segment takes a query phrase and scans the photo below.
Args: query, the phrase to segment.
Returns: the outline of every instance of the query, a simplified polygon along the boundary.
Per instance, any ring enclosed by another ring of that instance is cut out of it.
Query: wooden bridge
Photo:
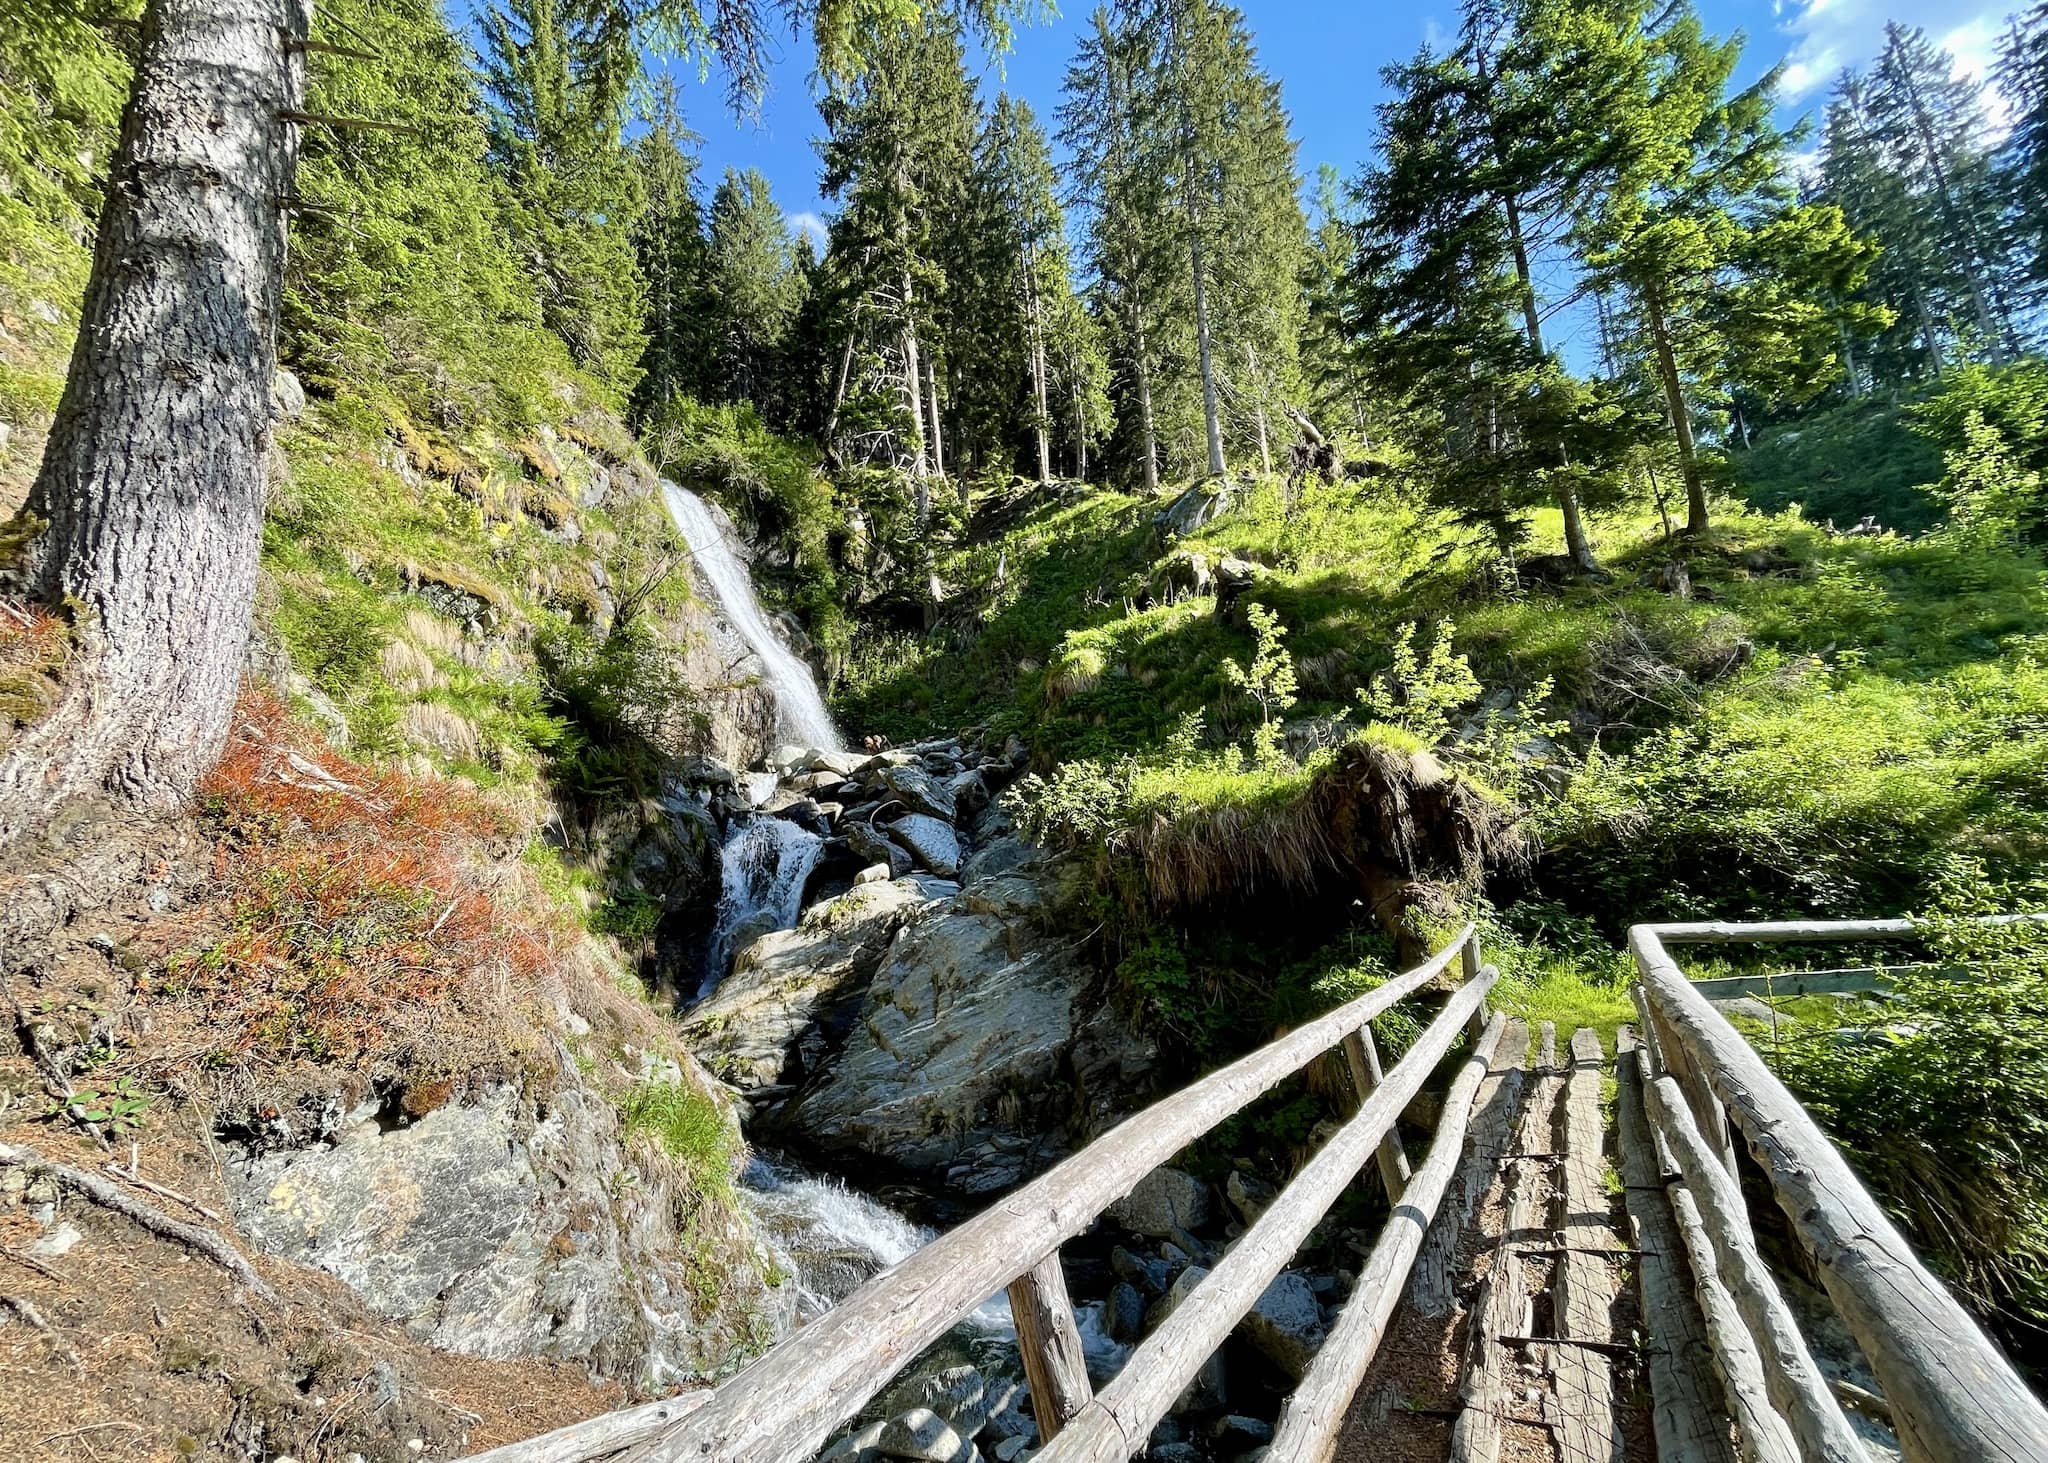
[[[1623,1029],[1611,1061],[1590,1029],[1558,1038],[1488,1009],[1496,977],[1470,926],[1422,965],[1159,1102],[880,1276],[719,1387],[616,1413],[477,1456],[475,1463],[596,1463],[601,1460],[797,1463],[810,1458],[908,1363],[993,1294],[1007,1289],[1041,1443],[1037,1463],[1109,1463],[1141,1455],[1152,1431],[1344,1192],[1372,1167],[1393,1208],[1338,1318],[1278,1421],[1264,1463],[1367,1457],[1395,1399],[1371,1378],[1390,1323],[1436,1307],[1452,1317],[1460,1363],[1454,1404],[1435,1413],[1446,1458],[1494,1463],[1511,1433],[1533,1432],[1560,1463],[1618,1463],[1627,1455],[1617,1377],[1646,1376],[1654,1454],[1672,1463],[1863,1463],[1870,1457],[1844,1407],[1882,1421],[1907,1459],[1942,1463],[2048,1463],[2048,1413],[1999,1350],[1920,1260],[1820,1129],[1668,953],[1680,944],[1898,940],[1916,934],[1908,922],[1641,925],[1630,932],[1640,1025]],[[1098,1392],[1091,1388],[1058,1251],[1152,1170],[1327,1051],[1342,1049],[1359,1098],[1355,1111]],[[1793,1238],[1876,1381],[1866,1388],[1824,1375],[1756,1235],[1765,1220]],[[1382,1072],[1368,1024],[1412,994],[1449,984],[1451,996],[1396,1066]],[[1411,1169],[1395,1123],[1464,1037],[1428,1151]],[[1639,1325],[1615,1334],[1616,1291],[1631,1284]],[[1880,971],[1829,972],[1838,991],[1878,983]],[[1603,1084],[1615,1077],[1613,1132],[1603,1117]],[[1608,1154],[1619,1169],[1623,1204],[1612,1203]]]

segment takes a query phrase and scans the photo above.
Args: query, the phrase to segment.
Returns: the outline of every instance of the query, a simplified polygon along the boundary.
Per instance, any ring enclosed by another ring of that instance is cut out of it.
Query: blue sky
[[[1294,125],[1305,177],[1328,161],[1349,179],[1370,150],[1374,104],[1381,98],[1380,67],[1412,54],[1426,39],[1439,39],[1455,25],[1455,6],[1444,3],[1384,4],[1371,0],[1241,0],[1267,72],[1279,78]],[[1783,91],[1788,121],[1818,105],[1842,67],[1863,65],[1875,54],[1887,18],[1923,27],[1956,56],[1959,69],[1980,73],[1988,64],[2010,3],[1973,0],[1696,0],[1707,22],[1716,32],[1742,31],[1748,39],[1743,80],[1782,60],[1788,64]],[[787,39],[760,120],[736,122],[721,104],[718,78],[701,84],[690,67],[679,70],[691,123],[702,136],[706,194],[727,166],[760,168],[786,214],[815,229],[827,206],[817,197],[817,158],[811,142],[822,128],[808,88],[808,45]],[[1094,0],[1071,0],[1064,13],[1019,30],[1010,53],[985,62],[981,85],[985,97],[1004,87],[1032,103],[1049,126],[1064,72]]]

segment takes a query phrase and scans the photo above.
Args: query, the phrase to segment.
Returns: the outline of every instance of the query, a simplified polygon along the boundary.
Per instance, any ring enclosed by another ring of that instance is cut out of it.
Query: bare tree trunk
[[[1132,322],[1143,459],[1143,483],[1148,494],[1156,494],[1159,487],[1158,458],[1155,421],[1142,302],[1138,297],[1134,284],[1132,292]]]
[[[1923,346],[1927,353],[1934,379],[1938,382],[1943,378],[1943,361],[1932,312],[1926,299],[1924,289],[1916,285],[1914,293]]]
[[[1073,389],[1075,417],[1075,452],[1077,481],[1085,481],[1087,473],[1087,431],[1083,395],[1077,383]]]
[[[1642,292],[1659,375],[1665,393],[1687,499],[1687,520],[1685,532],[1690,535],[1705,534],[1710,528],[1709,514],[1687,405],[1657,287],[1652,286]]]
[[[1041,485],[1050,481],[1050,422],[1048,400],[1047,370],[1042,310],[1032,262],[1027,257],[1023,268],[1030,328],[1031,360],[1036,406],[1034,425],[1038,464],[1038,479]]]
[[[1263,395],[1259,383],[1258,369],[1254,347],[1250,341],[1245,341],[1248,370],[1248,383],[1254,394],[1257,437],[1263,475],[1270,476],[1273,472],[1268,431],[1268,422]]]
[[[76,345],[41,467],[19,521],[37,531],[19,565],[25,591],[49,606],[73,606],[82,651],[58,706],[0,758],[0,844],[38,828],[60,801],[95,792],[146,809],[177,805],[216,761],[227,730],[245,654],[259,556],[285,229],[282,201],[291,193],[298,134],[282,117],[302,108],[311,0],[151,0],[142,17],[140,58],[110,173]]]
[[[912,438],[912,473],[915,492],[915,509],[917,521],[921,524],[928,518],[930,506],[929,465],[925,433],[920,354],[914,322],[912,280],[906,270],[901,282],[903,317],[901,346],[905,402]]]
[[[1204,410],[1208,471],[1211,476],[1223,476],[1227,470],[1223,449],[1207,299],[1205,254],[1199,214],[1191,211],[1190,224],[1191,263],[1197,331],[1198,357]]]
[[[941,421],[941,405],[934,360],[928,353],[925,357],[926,392],[929,407],[933,470],[942,477],[946,472]]]

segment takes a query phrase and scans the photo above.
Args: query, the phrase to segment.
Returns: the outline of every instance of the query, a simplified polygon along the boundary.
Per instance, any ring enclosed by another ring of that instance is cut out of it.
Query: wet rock
[[[1109,1206],[1107,1213],[1114,1221],[1139,1234],[1154,1238],[1171,1237],[1175,1230],[1193,1229],[1207,1222],[1211,1212],[1208,1185],[1184,1172],[1173,1168],[1159,1168],[1140,1180],[1130,1193]]]
[[[1269,1286],[1238,1327],[1239,1333],[1279,1368],[1298,1381],[1304,1377],[1326,1334],[1321,1310],[1308,1279],[1297,1271],[1282,1271]]]
[[[832,750],[813,749],[799,764],[807,772],[831,772],[843,781],[854,776],[869,759],[863,754]]]
[[[730,975],[683,1019],[684,1034],[703,1061],[722,1079],[745,1090],[778,1083],[793,1057],[806,1069],[826,1056],[824,1040],[812,1028],[838,1000],[856,996],[876,970],[897,930],[928,897],[911,881],[871,882],[807,909],[794,929],[770,931],[741,949]]]
[[[687,787],[699,787],[718,792],[729,792],[737,790],[739,783],[738,776],[730,766],[717,758],[706,755],[693,755],[681,759],[677,765],[676,779]]]
[[[928,1408],[914,1408],[886,1421],[877,1440],[878,1450],[887,1457],[925,1463],[970,1463],[978,1456],[975,1447],[942,1417]]]
[[[961,1436],[972,1437],[985,1425],[992,1410],[989,1385],[979,1370],[972,1366],[951,1367],[919,1380],[916,1391],[923,1405],[947,1420]]]
[[[1002,836],[994,839],[969,857],[961,866],[960,878],[964,887],[980,880],[1033,867],[1043,862],[1047,855],[1043,849],[1014,837]]]
[[[950,825],[938,818],[919,814],[909,814],[887,825],[888,837],[913,856],[919,865],[944,878],[952,878],[960,874],[961,850],[958,837]]]
[[[956,819],[972,817],[988,806],[992,795],[987,781],[979,770],[972,769],[953,773],[946,785],[954,803]]]

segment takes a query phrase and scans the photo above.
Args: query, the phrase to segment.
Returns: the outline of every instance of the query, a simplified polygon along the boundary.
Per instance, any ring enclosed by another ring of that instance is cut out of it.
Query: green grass
[[[622,1102],[622,1117],[626,1135],[644,1132],[653,1136],[668,1155],[684,1164],[700,1194],[725,1194],[733,1187],[732,1167],[737,1153],[734,1131],[728,1117],[711,1098],[682,1082],[654,1082],[637,1085]]]

